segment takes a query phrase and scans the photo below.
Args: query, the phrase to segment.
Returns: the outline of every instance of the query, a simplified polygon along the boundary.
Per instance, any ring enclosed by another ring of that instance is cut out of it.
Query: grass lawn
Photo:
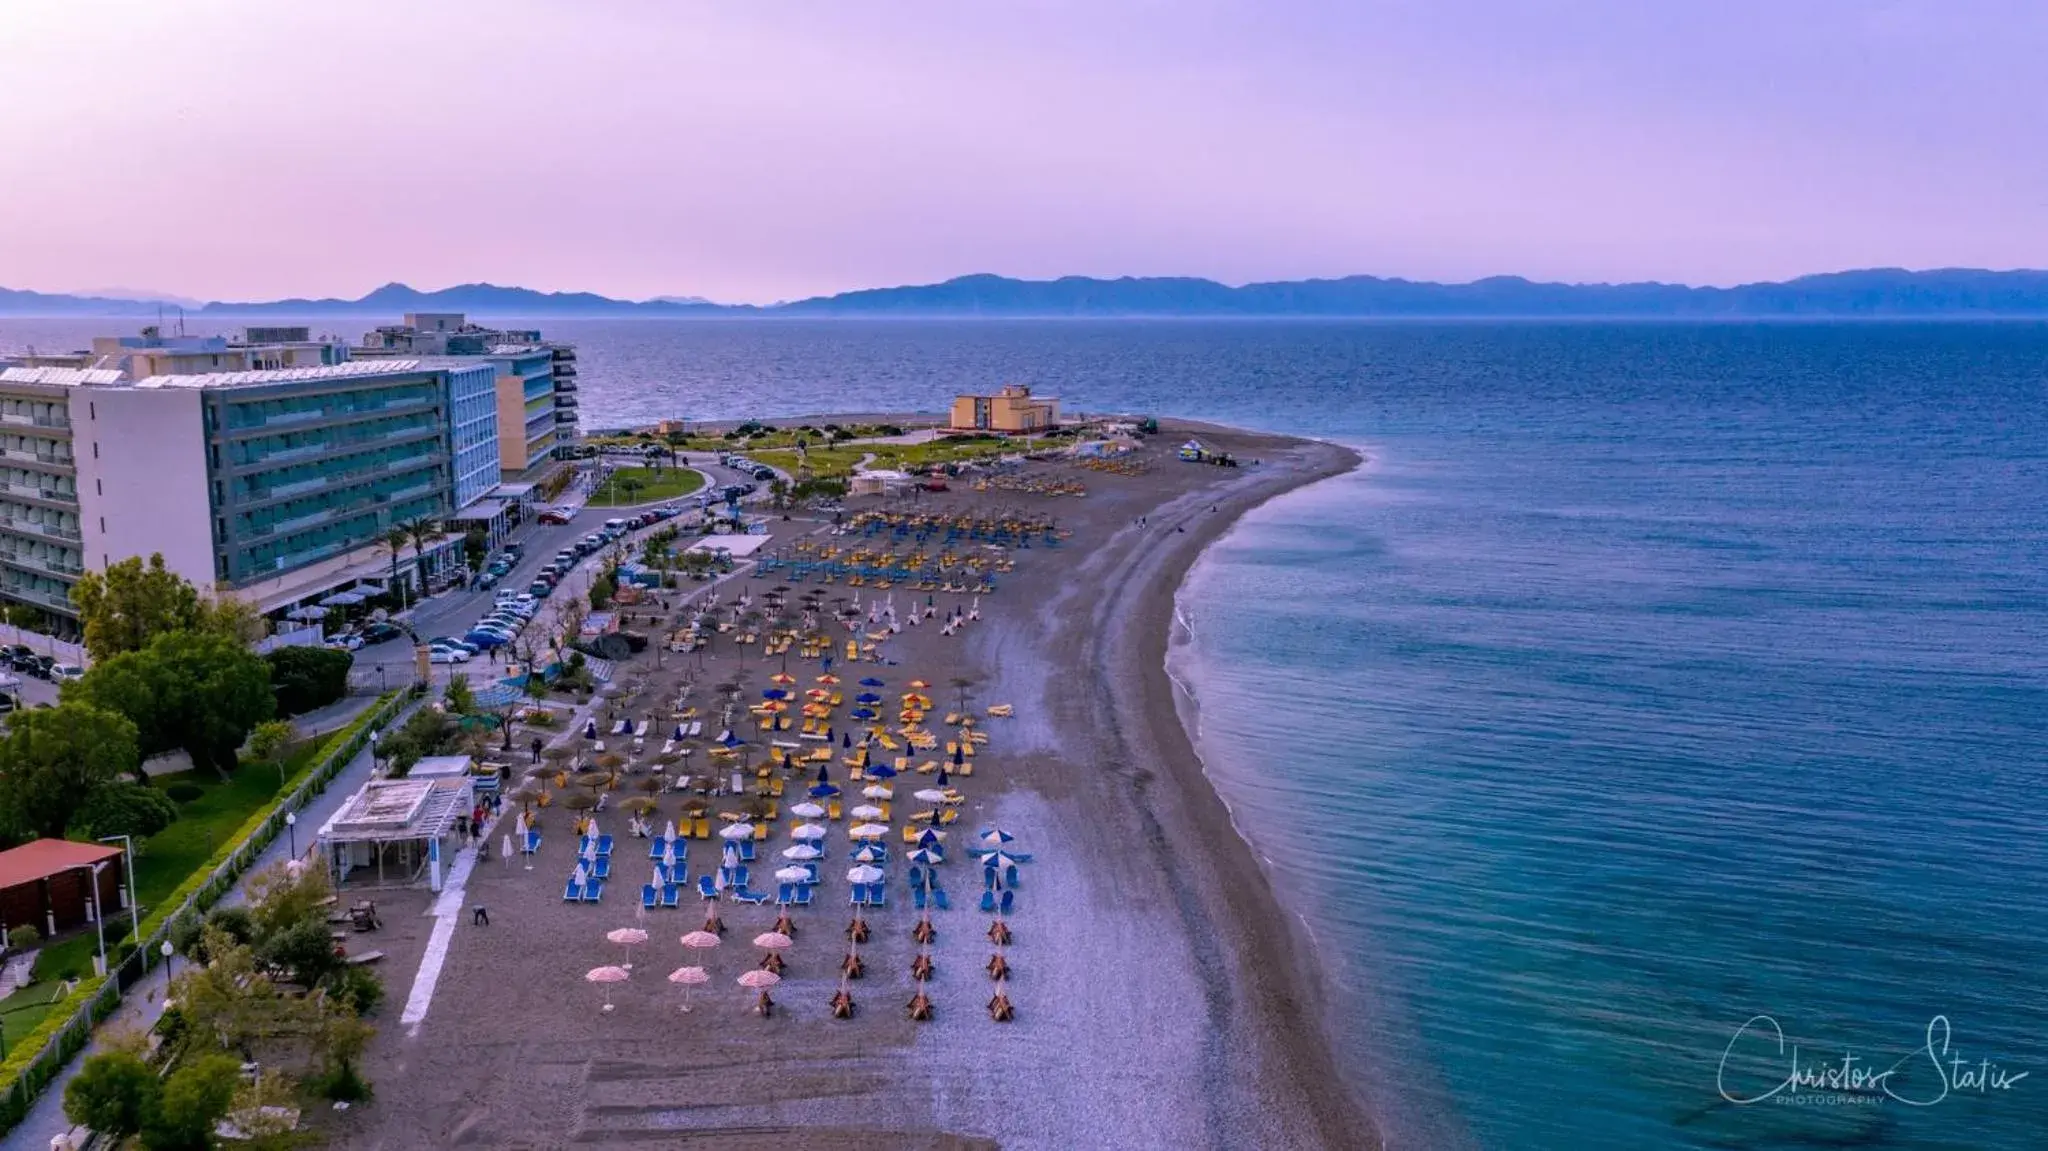
[[[1026,450],[1021,442],[938,440],[914,445],[888,444],[842,446],[808,450],[804,462],[811,476],[818,478],[845,478],[865,456],[874,455],[869,468],[900,469],[1000,455],[1004,452]],[[797,475],[798,455],[794,450],[751,453],[751,458]]]
[[[686,469],[664,468],[658,472],[648,468],[617,468],[593,494],[588,506],[599,507],[633,506],[670,500],[694,493],[703,485],[702,474]],[[630,478],[640,485],[629,492],[623,489],[621,481]]]

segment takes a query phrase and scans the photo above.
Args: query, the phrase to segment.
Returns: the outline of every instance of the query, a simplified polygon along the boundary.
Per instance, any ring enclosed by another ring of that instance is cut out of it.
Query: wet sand
[[[934,1022],[907,1020],[913,922],[899,838],[891,832],[890,907],[869,914],[868,976],[850,985],[862,1011],[850,1022],[828,1017],[847,920],[847,820],[833,825],[817,904],[801,910],[775,1017],[763,1021],[733,979],[759,956],[748,942],[775,920],[775,907],[721,906],[730,935],[711,953],[685,955],[675,938],[702,923],[698,901],[636,917],[638,886],[647,880],[646,841],[625,838],[625,816],[608,812],[604,829],[619,838],[613,883],[598,907],[561,902],[574,848],[565,811],[549,812],[535,870],[492,857],[475,868],[466,902],[489,906],[492,925],[457,924],[431,1007],[416,1032],[398,1023],[414,964],[385,964],[389,998],[368,1063],[376,1100],[321,1123],[348,1147],[645,1146],[884,1148],[1190,1147],[1369,1148],[1379,1139],[1334,1062],[1313,955],[1204,775],[1176,709],[1164,659],[1177,585],[1204,545],[1254,504],[1357,463],[1344,448],[1201,427],[1196,435],[1257,465],[1230,470],[1175,461],[1185,423],[1148,439],[1142,476],[1103,474],[1068,463],[1030,465],[1026,474],[1085,482],[1087,498],[957,490],[918,498],[916,508],[1052,514],[1072,536],[1062,547],[1021,550],[974,622],[952,638],[921,622],[882,646],[894,666],[834,666],[848,678],[879,673],[891,698],[912,677],[930,680],[942,714],[954,705],[953,677],[972,677],[972,710],[1008,702],[1017,715],[983,721],[991,741],[959,788],[968,798],[943,875],[954,907],[936,915]],[[960,840],[989,822],[1006,827],[1027,853],[1011,919],[1013,1024],[988,1019],[987,918],[972,909],[982,883]],[[738,677],[754,699],[778,664],[719,645],[701,672],[694,657],[638,658],[620,673],[664,685],[694,674],[698,707],[711,707],[708,685]],[[638,922],[652,937],[608,1014],[583,972],[621,958],[603,934]],[[666,973],[685,962],[711,969],[688,1014]],[[755,864],[757,890],[789,843],[785,813]],[[691,845],[691,876],[715,865],[716,841]],[[897,828],[913,791],[930,777],[898,779]],[[820,525],[777,524],[778,545]],[[938,593],[940,612],[971,599]]]

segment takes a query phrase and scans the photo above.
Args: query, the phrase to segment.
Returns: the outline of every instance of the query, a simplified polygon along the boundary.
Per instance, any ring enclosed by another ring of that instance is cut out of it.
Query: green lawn
[[[686,469],[664,468],[658,472],[648,468],[620,468],[612,473],[593,495],[589,502],[591,507],[619,507],[661,502],[692,494],[702,486],[703,478],[700,473]],[[629,478],[638,482],[638,486],[629,493],[620,482]]]
[[[847,445],[809,450],[803,459],[810,475],[816,478],[844,478],[865,456],[874,455],[869,468],[899,469],[999,455],[1003,452],[1023,450],[1020,444],[988,440],[950,441],[942,439],[914,445],[893,444]],[[793,474],[798,474],[798,455],[794,450],[754,452],[750,457]]]

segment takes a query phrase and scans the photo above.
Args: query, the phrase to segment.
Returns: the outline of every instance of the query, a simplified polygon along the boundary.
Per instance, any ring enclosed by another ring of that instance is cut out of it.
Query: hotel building
[[[481,357],[496,365],[499,375],[497,394],[502,481],[508,485],[541,484],[556,474],[580,438],[578,426],[578,364],[574,345],[545,341],[538,329],[493,329],[470,323],[463,313],[407,313],[401,324],[381,326],[366,334],[354,354],[359,358],[394,356]]]

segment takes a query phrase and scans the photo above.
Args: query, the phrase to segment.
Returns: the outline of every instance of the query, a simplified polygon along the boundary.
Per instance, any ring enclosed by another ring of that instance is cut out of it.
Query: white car
[[[73,664],[55,664],[51,670],[51,680],[58,683],[82,680],[85,675],[85,671],[81,666]]]
[[[466,663],[472,658],[469,652],[460,648],[448,647],[435,647],[430,650],[429,662],[433,664],[455,664]]]

